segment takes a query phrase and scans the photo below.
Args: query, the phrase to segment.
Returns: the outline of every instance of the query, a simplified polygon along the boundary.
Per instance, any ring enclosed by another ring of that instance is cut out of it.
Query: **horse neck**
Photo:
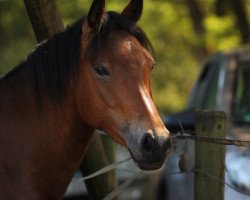
[[[68,94],[64,101],[58,104],[53,103],[44,95],[41,96],[41,106],[38,110],[34,96],[27,80],[27,75],[23,72],[0,85],[0,135],[4,140],[6,145],[0,146],[0,150],[5,149],[6,154],[4,160],[7,156],[7,164],[11,171],[11,176],[20,177],[17,183],[8,183],[23,185],[26,191],[25,194],[38,194],[46,199],[62,197],[75,171],[79,166],[92,134],[93,129],[82,122],[72,99],[72,94]],[[0,156],[0,162],[4,158]],[[12,180],[10,176],[7,180]],[[23,192],[20,190],[19,195]]]

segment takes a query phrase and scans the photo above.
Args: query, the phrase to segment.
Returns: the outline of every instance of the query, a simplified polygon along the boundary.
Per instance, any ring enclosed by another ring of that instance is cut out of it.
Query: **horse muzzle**
[[[135,137],[136,133],[132,134],[134,137],[133,141],[132,139],[128,140],[128,142],[127,146],[132,157],[135,162],[138,166],[140,168],[143,170],[153,170],[161,168],[172,148],[172,145],[168,133],[164,134],[162,134],[159,136],[155,133],[156,134],[146,132],[140,137]],[[162,135],[166,135],[165,137],[163,136]]]

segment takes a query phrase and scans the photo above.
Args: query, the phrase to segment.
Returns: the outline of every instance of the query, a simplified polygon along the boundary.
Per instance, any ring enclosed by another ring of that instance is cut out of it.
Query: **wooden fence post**
[[[211,177],[207,176],[208,174],[219,179],[224,181],[225,165],[225,146],[223,145],[214,144],[199,142],[195,142],[195,185],[194,192],[195,200],[224,200],[224,184],[216,180]],[[196,114],[195,130],[195,134],[198,136],[214,137],[221,138],[225,138],[226,134],[226,115],[224,112],[204,111],[198,111]]]

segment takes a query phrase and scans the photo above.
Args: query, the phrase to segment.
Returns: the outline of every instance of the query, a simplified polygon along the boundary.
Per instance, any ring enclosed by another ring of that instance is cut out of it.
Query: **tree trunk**
[[[229,1],[225,0],[216,0],[215,3],[215,12],[217,16],[221,17],[226,15],[227,11],[227,2]]]
[[[197,0],[186,0],[186,2],[189,12],[190,16],[193,26],[195,33],[199,36],[205,35],[204,34],[205,30],[204,25],[204,12],[202,7],[199,1]]]
[[[104,146],[102,141],[96,131],[93,136],[89,145],[88,150],[85,155],[84,159],[81,165],[80,169],[83,175],[86,176],[93,173],[98,170],[104,167],[102,163],[107,163],[109,162],[106,156],[103,156]],[[94,179],[89,179],[85,181],[92,200],[100,200],[104,199],[107,195],[108,194],[113,191],[116,186],[115,178],[115,174],[113,170],[104,174],[97,176],[94,181]],[[112,151],[109,155],[113,155]],[[118,199],[118,196],[117,198],[114,199]],[[109,146],[110,148],[110,143]]]
[[[38,42],[40,42],[46,39],[47,39],[55,34],[64,30],[63,23],[59,16],[57,9],[56,4],[54,0],[24,0],[29,17],[31,22]]]
[[[236,18],[236,24],[238,27],[241,33],[241,35],[242,43],[245,44],[250,43],[250,29],[248,20],[247,15],[246,7],[245,2],[244,0],[230,0],[229,2],[234,13]]]
[[[198,47],[195,53],[200,61],[202,61],[206,58],[209,53],[208,52],[206,41],[205,32],[204,20],[205,16],[204,10],[199,0],[185,0],[189,11],[190,18],[192,22],[193,26],[193,29],[197,37],[198,45]]]
[[[55,34],[64,30],[63,23],[58,13],[56,2],[53,0],[24,0],[25,5],[31,22],[38,42],[40,42],[49,38]],[[109,163],[104,151],[102,143],[99,136],[95,134],[89,147],[86,153],[86,157],[84,158],[82,166],[88,166],[82,168],[81,171],[85,174],[89,174],[96,170],[104,167],[108,165]],[[114,172],[109,172],[99,177],[93,178],[86,182],[87,187],[89,190],[89,194],[92,199],[99,199],[104,197],[109,194],[109,192],[115,189],[116,185],[116,178]],[[109,154],[111,161],[115,152],[114,151]]]

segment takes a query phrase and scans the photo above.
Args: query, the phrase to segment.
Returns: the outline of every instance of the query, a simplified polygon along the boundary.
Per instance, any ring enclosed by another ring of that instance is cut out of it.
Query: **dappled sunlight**
[[[219,51],[235,48],[239,46],[240,42],[239,31],[236,29],[231,27],[234,27],[234,22],[232,17],[228,16],[219,18],[214,15],[207,17],[206,21],[205,22],[207,30],[206,37],[207,35],[207,42],[210,48]]]

